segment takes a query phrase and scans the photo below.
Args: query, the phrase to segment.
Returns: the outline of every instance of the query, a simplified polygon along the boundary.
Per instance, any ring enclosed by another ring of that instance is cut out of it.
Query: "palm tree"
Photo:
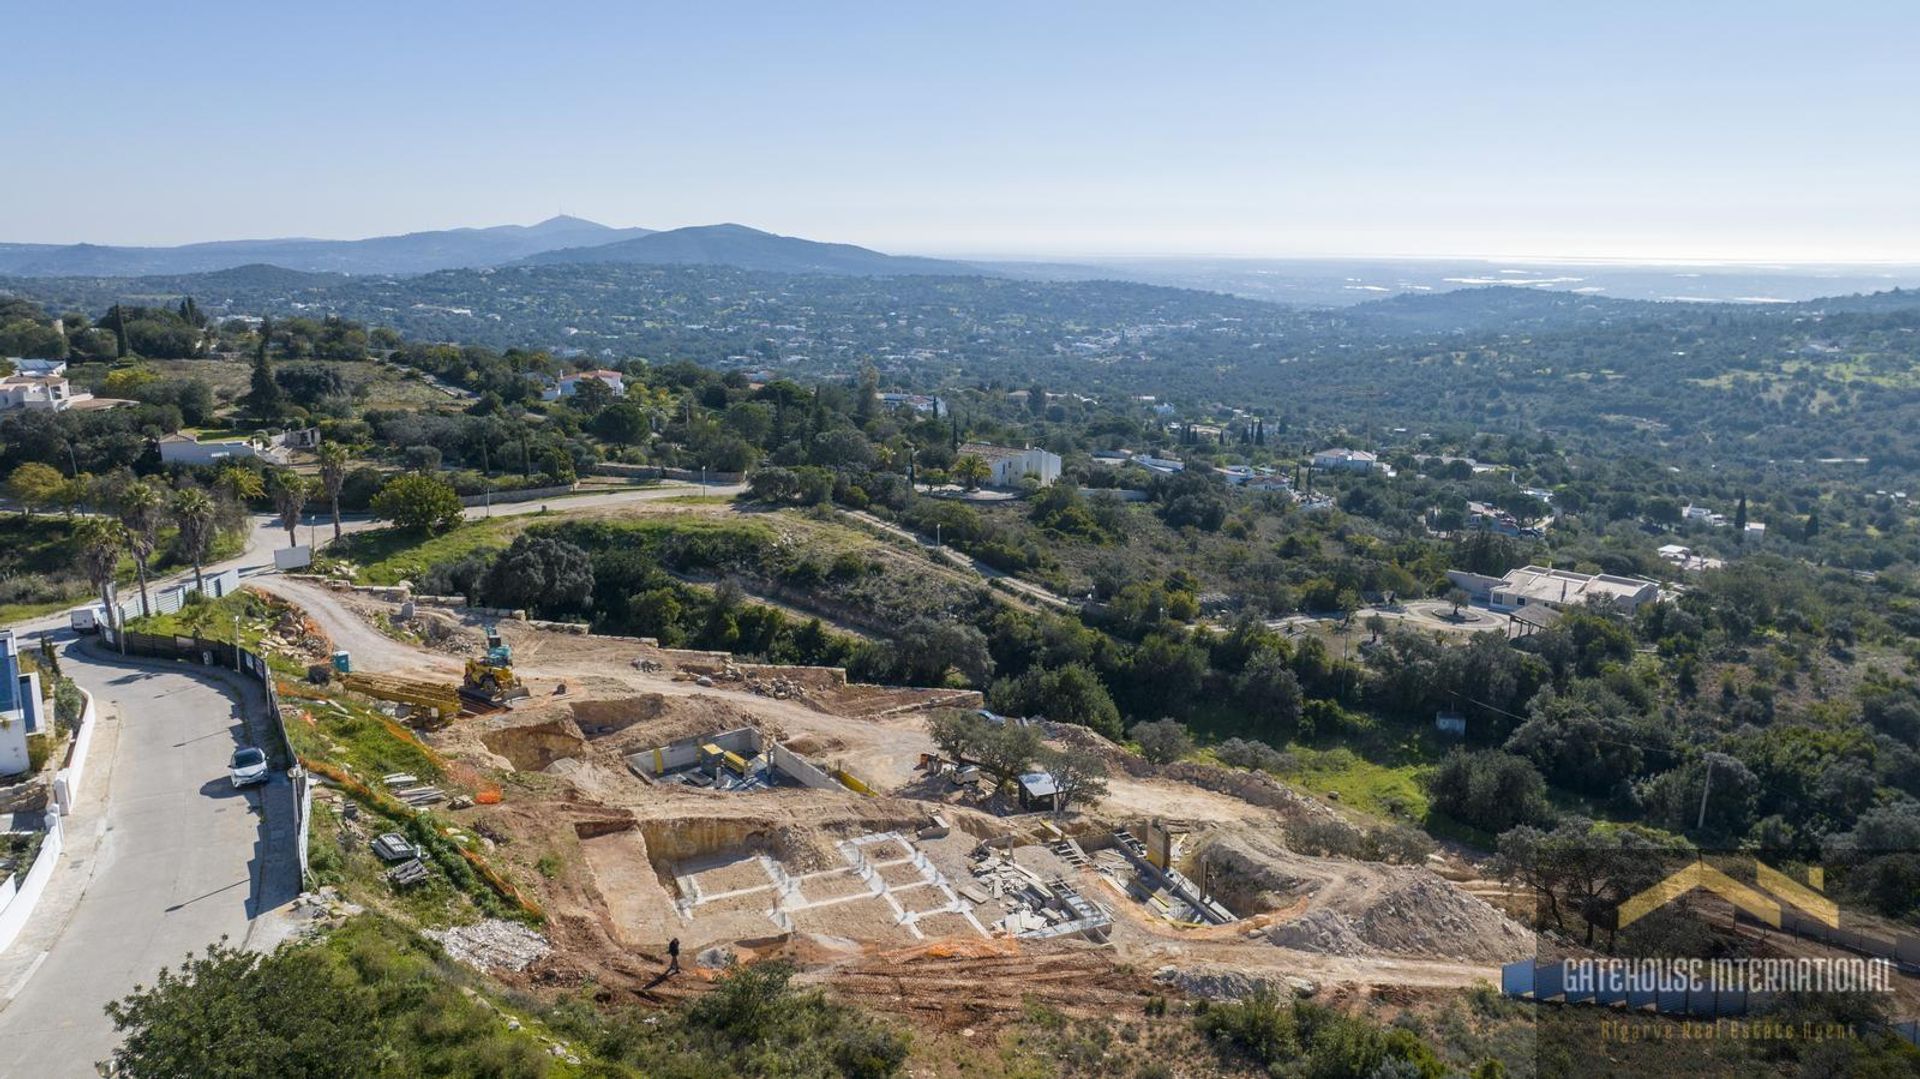
[[[128,485],[119,499],[119,513],[138,574],[143,616],[151,616],[148,588],[148,563],[157,542],[161,513],[164,502],[162,491],[153,483],[144,480]]]
[[[968,453],[961,456],[954,461],[953,474],[969,490],[977,489],[980,485],[990,479],[992,475],[991,467],[981,455]]]
[[[109,589],[115,578],[121,553],[126,541],[125,529],[118,521],[99,517],[88,517],[77,520],[74,529],[78,562],[104,605],[111,607]]]
[[[178,542],[181,552],[193,565],[197,589],[204,591],[202,566],[213,545],[217,512],[215,504],[205,491],[192,487],[179,490],[173,497],[171,507],[179,529]]]
[[[276,469],[269,473],[267,485],[284,528],[288,531],[291,546],[297,546],[297,527],[311,487],[305,478],[290,469]]]
[[[243,504],[249,500],[262,496],[265,492],[260,475],[253,469],[243,465],[230,463],[221,467],[214,482],[215,487],[235,502]]]
[[[345,447],[337,443],[329,442],[322,445],[318,452],[320,467],[319,475],[321,492],[328,501],[335,540],[339,540],[342,535],[339,501],[347,470],[349,455]]]

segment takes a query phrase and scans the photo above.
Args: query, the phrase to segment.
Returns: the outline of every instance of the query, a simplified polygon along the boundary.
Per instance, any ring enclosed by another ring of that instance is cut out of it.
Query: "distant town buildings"
[[[1467,503],[1466,522],[1468,529],[1489,531],[1496,534],[1515,537],[1541,535],[1544,530],[1541,522],[1524,521],[1494,505],[1471,500]]]
[[[1688,546],[1677,544],[1668,544],[1660,547],[1657,553],[1661,558],[1674,564],[1683,570],[1698,571],[1723,568],[1725,562],[1721,559],[1700,555]]]
[[[937,418],[947,417],[948,411],[945,401],[937,396],[898,392],[883,392],[878,395],[881,402],[889,408],[910,407],[916,412],[931,415]]]

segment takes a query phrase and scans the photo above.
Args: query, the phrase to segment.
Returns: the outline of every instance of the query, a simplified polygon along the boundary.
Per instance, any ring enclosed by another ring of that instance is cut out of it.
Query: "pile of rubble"
[[[312,618],[295,608],[286,608],[281,611],[266,632],[264,642],[271,648],[296,656],[325,657],[332,652],[332,643],[326,634]]]
[[[1535,934],[1482,900],[1423,870],[1408,872],[1398,886],[1387,890],[1353,919],[1357,931],[1376,951],[1469,962],[1508,962],[1533,955],[1537,949]]]
[[[334,886],[328,885],[309,892],[303,892],[292,901],[288,909],[291,916],[302,920],[301,932],[311,934],[319,934],[339,927],[347,920],[363,912],[363,907],[342,898]]]
[[[745,687],[755,694],[781,700],[795,699],[802,695],[802,687],[787,678],[777,676],[770,678],[747,678]]]
[[[1274,945],[1295,950],[1320,954],[1351,957],[1367,954],[1371,949],[1346,915],[1329,909],[1311,910],[1297,919],[1273,925],[1268,931],[1267,938]]]
[[[1111,914],[1103,907],[1088,900],[1059,875],[1049,880],[984,843],[973,852],[972,883],[959,886],[956,892],[979,908],[995,903],[1006,913],[991,926],[1009,936],[1048,936],[1081,931],[1099,931],[1111,923]]]
[[[491,919],[477,923],[445,930],[422,930],[422,934],[436,941],[456,960],[478,968],[521,972],[551,951],[551,944],[544,936],[520,923],[498,919]]]
[[[1291,995],[1313,996],[1319,989],[1311,980],[1289,976],[1261,976],[1226,967],[1166,965],[1159,968],[1150,977],[1155,982],[1210,1001],[1240,1001],[1263,989],[1283,997]]]

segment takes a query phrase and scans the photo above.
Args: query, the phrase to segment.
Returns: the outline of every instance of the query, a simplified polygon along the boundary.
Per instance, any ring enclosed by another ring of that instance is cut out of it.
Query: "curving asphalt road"
[[[69,818],[61,864],[22,935],[0,959],[0,1073],[24,1076],[93,1076],[119,1040],[102,1008],[193,952],[225,937],[236,946],[246,941],[265,917],[300,891],[293,844],[291,787],[282,775],[269,787],[235,792],[225,769],[234,746],[259,739],[246,718],[264,715],[262,695],[236,676],[210,676],[203,668],[152,664],[127,666],[98,659],[78,642],[67,642],[62,670],[95,696],[99,724],[77,807]]]
[[[63,642],[63,671],[94,695],[99,716],[83,789],[67,826],[62,862],[23,933],[0,957],[0,1076],[93,1076],[119,1041],[103,1006],[223,937],[236,945],[271,946],[289,927],[271,915],[299,893],[290,784],[281,774],[267,787],[236,793],[227,779],[227,761],[237,744],[265,745],[263,694],[255,683],[234,673],[188,665],[127,661],[71,637],[62,613],[13,626],[24,637],[49,633]],[[733,496],[744,486],[666,485],[493,506],[492,516],[590,508],[700,493]],[[272,571],[271,551],[288,541],[276,518],[258,515],[242,554],[207,570]],[[357,531],[374,526],[364,518],[344,522],[344,531]],[[322,522],[314,533],[324,540],[332,529]],[[488,515],[487,508],[473,507],[469,519]]]

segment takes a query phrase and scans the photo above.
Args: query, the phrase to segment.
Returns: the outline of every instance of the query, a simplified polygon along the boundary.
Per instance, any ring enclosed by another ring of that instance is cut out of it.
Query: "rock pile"
[[[301,932],[316,934],[337,928],[350,918],[364,912],[360,905],[344,900],[334,886],[324,886],[314,891],[301,893],[290,904],[289,911],[292,916],[302,920]]]
[[[549,941],[539,933],[519,923],[498,919],[491,919],[470,925],[444,930],[422,930],[423,935],[435,940],[456,960],[484,969],[495,969],[520,972],[552,950]]]
[[[782,700],[792,699],[801,696],[801,687],[785,677],[774,677],[770,678],[748,678],[746,687],[755,694]]]
[[[1311,911],[1296,919],[1274,925],[1268,931],[1268,940],[1274,945],[1300,951],[1339,956],[1360,956],[1371,950],[1347,916],[1336,911],[1322,909]]]
[[[1316,984],[1306,979],[1288,976],[1260,976],[1225,967],[1184,967],[1169,965],[1158,969],[1151,976],[1154,982],[1212,1001],[1236,1001],[1245,999],[1264,989],[1282,996],[1295,995],[1310,996],[1317,992]]]

